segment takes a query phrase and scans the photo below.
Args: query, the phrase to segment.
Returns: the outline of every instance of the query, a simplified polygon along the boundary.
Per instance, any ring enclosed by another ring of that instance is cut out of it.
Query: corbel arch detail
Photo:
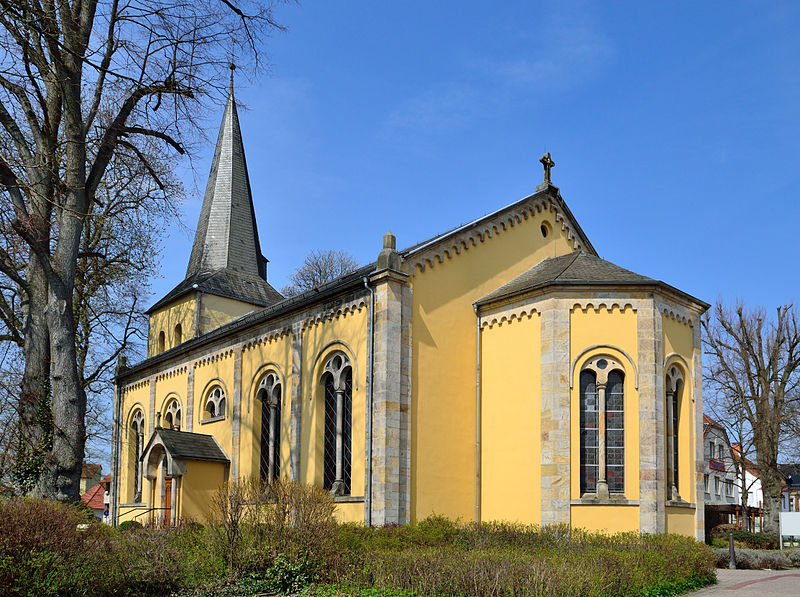
[[[627,360],[633,373],[634,385],[634,389],[638,390],[639,380],[639,375],[638,370],[633,360],[629,354],[623,350],[614,346],[601,344],[588,347],[578,354],[571,364],[569,377],[570,389],[574,388],[575,369],[580,362],[582,368],[585,361],[604,352],[609,352],[609,356],[613,357],[618,354],[617,358],[622,357]]]

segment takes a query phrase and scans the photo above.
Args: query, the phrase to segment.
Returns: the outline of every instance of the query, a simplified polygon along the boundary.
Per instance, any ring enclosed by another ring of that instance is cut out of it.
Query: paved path
[[[713,595],[720,597],[746,597],[791,596],[796,597],[800,595],[800,570],[795,569],[772,571],[774,570],[740,570],[716,569],[718,584],[688,594],[692,597],[704,597]]]

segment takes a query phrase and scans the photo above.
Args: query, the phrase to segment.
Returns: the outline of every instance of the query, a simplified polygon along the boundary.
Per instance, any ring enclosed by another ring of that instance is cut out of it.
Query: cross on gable
[[[553,161],[549,152],[546,152],[539,161],[543,164],[544,168],[544,184],[551,184],[551,168],[555,166],[555,162]]]

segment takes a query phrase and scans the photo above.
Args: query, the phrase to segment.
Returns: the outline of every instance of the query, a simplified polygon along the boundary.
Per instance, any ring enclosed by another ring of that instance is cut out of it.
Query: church
[[[184,519],[205,520],[213,493],[226,482],[248,478],[295,480],[324,488],[335,498],[337,519],[372,525],[403,524],[437,514],[464,521],[514,521],[529,524],[562,523],[598,531],[669,532],[704,538],[700,317],[709,305],[668,284],[627,270],[600,258],[551,180],[552,158],[543,156],[544,180],[533,194],[446,233],[398,251],[393,234],[375,235],[375,261],[310,291],[285,298],[267,282],[267,259],[262,255],[238,115],[231,84],[185,279],[150,308],[147,359],[118,367],[114,399],[111,518],[116,523],[133,520],[174,524]]]

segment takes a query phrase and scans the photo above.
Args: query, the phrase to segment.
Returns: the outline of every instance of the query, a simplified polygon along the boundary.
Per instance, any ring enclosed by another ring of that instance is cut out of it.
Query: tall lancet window
[[[258,387],[257,398],[261,403],[260,463],[260,478],[270,483],[280,478],[280,437],[281,403],[282,390],[280,380],[275,372],[269,372],[262,379]]]
[[[133,503],[140,503],[142,499],[142,466],[140,461],[144,445],[144,416],[141,409],[137,408],[131,419],[129,434],[130,439],[129,442],[132,449],[129,453],[131,457],[131,466],[133,470]]]
[[[680,431],[679,426],[680,419],[681,401],[684,385],[684,380],[681,370],[675,366],[671,366],[668,371],[665,382],[665,420],[666,426],[665,433],[667,448],[667,472],[666,470],[668,499],[675,501],[681,501],[679,491],[680,487],[679,482]]]
[[[580,490],[582,495],[587,494],[600,498],[608,497],[612,493],[623,494],[625,489],[625,457],[624,448],[625,418],[624,407],[625,403],[624,386],[625,377],[622,366],[611,357],[593,357],[580,372]]]
[[[346,355],[337,352],[327,360],[321,380],[324,390],[324,448],[323,487],[335,495],[350,495],[351,491],[352,422],[352,368]]]
[[[598,405],[598,397],[596,383],[596,375],[593,371],[585,370],[580,373],[580,453],[581,459],[580,468],[581,494],[595,492],[598,472],[599,428]]]

